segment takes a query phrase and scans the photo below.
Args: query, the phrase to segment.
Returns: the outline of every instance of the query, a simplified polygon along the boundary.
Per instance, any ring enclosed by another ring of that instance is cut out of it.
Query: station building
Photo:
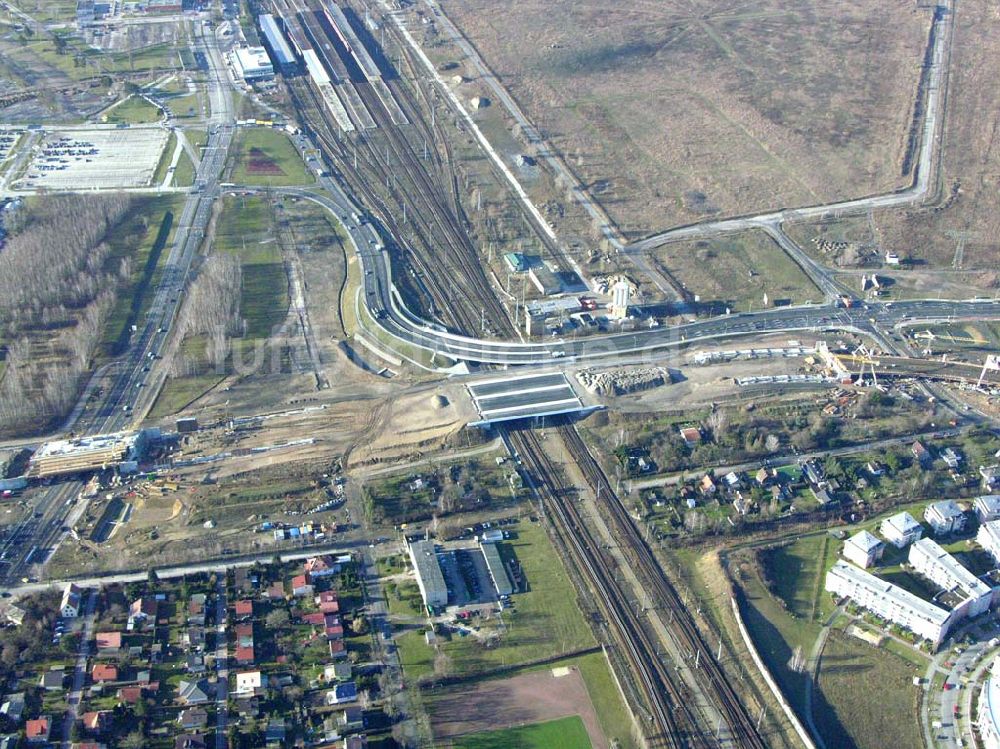
[[[240,47],[230,53],[230,60],[237,75],[248,83],[273,78],[274,74],[274,68],[265,48],[261,47]]]

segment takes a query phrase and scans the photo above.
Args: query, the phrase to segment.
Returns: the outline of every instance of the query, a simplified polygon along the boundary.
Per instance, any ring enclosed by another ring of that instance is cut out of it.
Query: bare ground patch
[[[583,679],[576,666],[560,670],[551,669],[526,673],[503,679],[478,682],[463,686],[433,700],[429,710],[435,739],[450,745],[449,740],[480,732],[503,729],[576,715],[581,716],[594,749],[607,749],[608,743],[600,728],[597,715]],[[565,674],[560,676],[553,676],[556,670]]]

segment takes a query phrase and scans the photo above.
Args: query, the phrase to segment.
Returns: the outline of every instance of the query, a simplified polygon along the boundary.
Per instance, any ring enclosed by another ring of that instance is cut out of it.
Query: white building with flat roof
[[[932,528],[935,535],[945,535],[962,531],[965,526],[965,515],[954,500],[943,500],[929,504],[924,513],[924,519]]]
[[[230,55],[234,70],[239,77],[246,81],[260,80],[274,77],[274,68],[265,48],[261,47],[241,47],[234,50]]]
[[[859,606],[883,618],[909,630],[918,636],[931,642],[935,650],[946,637],[952,621],[951,614],[942,608],[844,561],[838,561],[826,575],[825,589],[837,596],[849,598]]]
[[[901,549],[922,536],[923,528],[909,513],[904,511],[885,519],[878,528],[880,533],[886,541]]]
[[[442,607],[447,604],[448,592],[436,551],[434,543],[428,540],[412,542],[409,547],[409,555],[416,572],[418,586],[425,604],[429,609]]]
[[[963,566],[956,558],[931,539],[920,539],[910,546],[908,562],[913,566],[914,570],[946,591],[951,591],[962,600],[953,610],[956,616],[975,617],[988,610],[992,600],[993,588]]]
[[[974,509],[980,523],[984,523],[995,520],[1000,519],[1000,495],[996,494],[984,495],[977,498],[974,503]]]
[[[978,712],[976,721],[980,734],[980,745],[985,749],[1000,749],[1000,657],[994,661],[990,670],[990,674],[983,686],[978,703]]]
[[[985,522],[980,527],[977,533],[976,541],[994,560],[1000,566],[1000,519]]]
[[[882,556],[885,546],[883,542],[867,531],[863,530],[852,536],[845,542],[842,553],[845,558],[860,567],[865,568],[873,566]]]

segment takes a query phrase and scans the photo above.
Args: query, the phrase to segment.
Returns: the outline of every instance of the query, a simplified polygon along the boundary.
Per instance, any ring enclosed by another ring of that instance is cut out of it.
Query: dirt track
[[[482,682],[456,689],[450,693],[434,700],[430,710],[435,739],[447,745],[449,739],[480,732],[503,729],[576,715],[582,718],[594,749],[608,749],[608,743],[600,728],[595,710],[581,675],[576,668],[569,668],[566,675],[555,677],[551,669],[523,674],[509,678]]]

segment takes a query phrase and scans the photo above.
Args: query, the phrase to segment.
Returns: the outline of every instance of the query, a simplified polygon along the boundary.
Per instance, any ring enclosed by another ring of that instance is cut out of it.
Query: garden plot
[[[46,131],[41,147],[33,154],[25,173],[12,185],[19,190],[64,190],[128,188],[143,187],[150,184],[169,136],[168,131],[158,126],[151,127],[66,129]]]

